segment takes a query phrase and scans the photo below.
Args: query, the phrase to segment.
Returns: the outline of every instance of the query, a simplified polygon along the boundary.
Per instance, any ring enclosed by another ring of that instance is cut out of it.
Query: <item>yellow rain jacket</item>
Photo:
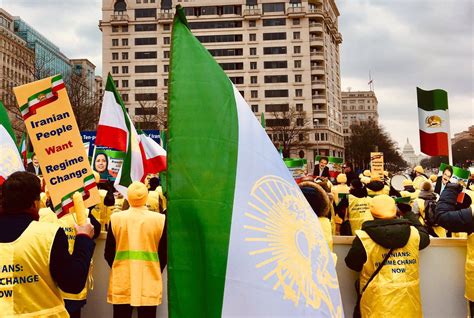
[[[420,237],[418,231],[415,227],[411,226],[411,232],[410,237],[407,243],[404,247],[393,250],[392,254],[376,276],[370,283],[362,296],[360,305],[362,317],[371,317],[375,318],[384,317],[422,317],[422,311],[419,281],[419,247]],[[360,276],[360,290],[364,287],[370,277],[374,272],[389,250],[374,242],[365,231],[359,230],[356,233],[363,245],[367,255],[367,260],[362,269]]]

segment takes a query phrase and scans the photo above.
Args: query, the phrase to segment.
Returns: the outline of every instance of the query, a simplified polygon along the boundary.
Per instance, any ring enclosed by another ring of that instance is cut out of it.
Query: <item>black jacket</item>
[[[441,194],[437,204],[435,213],[436,221],[438,224],[447,230],[453,232],[465,232],[470,233],[474,231],[473,212],[471,207],[461,208],[457,205],[457,198],[462,189],[460,185],[452,183],[448,183]]]
[[[366,231],[370,238],[380,245],[386,248],[400,248],[406,245],[410,237],[410,226],[415,226],[419,232],[420,238],[419,249],[421,250],[428,246],[430,241],[429,234],[421,224],[415,215],[411,212],[409,212],[401,219],[392,219],[390,220],[376,219],[372,221],[367,221],[363,223],[362,230]],[[360,239],[356,236],[348,253],[345,259],[346,265],[353,270],[358,272],[362,270],[364,264],[367,260],[367,254]]]
[[[329,172],[329,168],[326,166],[325,166],[321,175],[323,177],[329,178],[330,177]],[[314,167],[313,176],[315,177],[319,176],[320,172],[319,164]]]
[[[438,176],[435,184],[434,191],[435,193],[440,194],[441,194],[442,178],[442,176]]]
[[[36,173],[34,166],[32,162],[31,162],[27,164],[26,171],[32,173],[36,175]],[[37,175],[42,176],[42,174],[41,167],[38,167],[39,171],[38,169],[38,173]]]
[[[69,254],[68,245],[68,241],[64,229],[59,228],[54,239],[50,255],[50,263],[49,268],[53,279],[63,291],[70,293],[77,293],[81,292],[85,285],[88,275],[90,262],[92,258],[95,246],[94,241],[85,235],[80,235],[76,236],[73,254]],[[15,241],[25,230],[33,220],[30,214],[24,213],[22,214],[4,214],[0,216],[0,243],[7,243]]]

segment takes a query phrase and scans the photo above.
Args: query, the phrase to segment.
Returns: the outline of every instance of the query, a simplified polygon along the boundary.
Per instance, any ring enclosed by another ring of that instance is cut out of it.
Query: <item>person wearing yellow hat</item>
[[[413,180],[413,185],[415,189],[419,190],[421,186],[422,183],[428,180],[427,176],[424,174],[424,170],[422,166],[419,165],[414,168],[415,176],[415,177]]]
[[[165,215],[149,211],[145,206],[148,199],[148,189],[142,182],[133,182],[128,188],[127,195],[130,206],[128,210],[117,212],[111,215],[104,254],[106,260],[111,268],[107,301],[113,305],[113,317],[131,317],[134,306],[138,309],[139,317],[155,317],[157,307],[162,301],[162,285],[161,272],[166,264],[166,242]]]
[[[397,316],[422,317],[422,311],[419,282],[419,251],[428,246],[430,241],[429,235],[412,212],[408,212],[402,219],[397,219],[395,200],[387,195],[378,195],[371,200],[370,211],[375,220],[367,221],[362,225],[362,229],[357,231],[352,246],[345,259],[346,265],[354,271],[360,272],[358,293],[360,302],[361,317],[380,317]]]
[[[333,186],[331,190],[331,192],[333,195],[336,206],[339,202],[339,194],[343,195],[349,193],[350,188],[347,184],[347,178],[346,174],[342,173],[341,173],[336,176],[337,185]]]
[[[370,177],[370,182],[366,184],[367,191],[369,196],[372,197],[379,195],[386,194],[384,195],[389,195],[390,191],[390,187],[383,182],[378,175],[374,175]]]
[[[371,198],[368,197],[366,188],[362,184],[359,179],[352,180],[348,196],[342,198],[336,206],[336,214],[345,221],[341,224],[341,229],[340,231],[341,235],[355,235],[356,230],[361,229],[363,222],[370,220],[374,220],[370,212],[370,204]]]
[[[405,179],[402,184],[404,188],[404,190],[400,191],[400,195],[403,197],[409,197],[410,199],[410,205],[412,205],[415,199],[417,199],[420,192],[420,190],[415,189],[413,185],[413,181],[409,179]]]
[[[100,202],[93,207],[91,213],[99,222],[101,225],[101,230],[106,231],[110,217],[114,208],[115,202],[115,198],[113,194],[114,190],[113,186],[111,181],[105,181],[101,182],[100,174],[93,170],[94,177],[99,191]]]

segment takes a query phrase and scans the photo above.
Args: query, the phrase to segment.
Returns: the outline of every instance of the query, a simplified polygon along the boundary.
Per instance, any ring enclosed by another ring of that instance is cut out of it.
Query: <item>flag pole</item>
[[[452,167],[453,165],[453,157],[452,146],[451,135],[450,124],[449,113],[448,114],[447,122],[448,128],[448,157],[449,163]],[[447,111],[449,112],[449,110]]]

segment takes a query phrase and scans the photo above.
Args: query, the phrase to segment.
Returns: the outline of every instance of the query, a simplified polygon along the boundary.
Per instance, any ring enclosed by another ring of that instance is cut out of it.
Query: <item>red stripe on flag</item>
[[[102,125],[99,125],[97,129],[95,144],[97,146],[101,146],[113,148],[120,151],[126,152],[127,148],[127,132],[121,129],[114,127]]]
[[[420,130],[420,145],[421,151],[427,155],[432,156],[448,156],[449,154],[448,138],[448,134],[443,132],[435,133],[430,134]]]
[[[158,157],[151,158],[146,160],[146,171],[149,173],[157,173],[166,170],[167,166],[166,160],[166,156],[156,156]]]
[[[4,177],[0,176],[0,185],[3,184],[6,179]]]

